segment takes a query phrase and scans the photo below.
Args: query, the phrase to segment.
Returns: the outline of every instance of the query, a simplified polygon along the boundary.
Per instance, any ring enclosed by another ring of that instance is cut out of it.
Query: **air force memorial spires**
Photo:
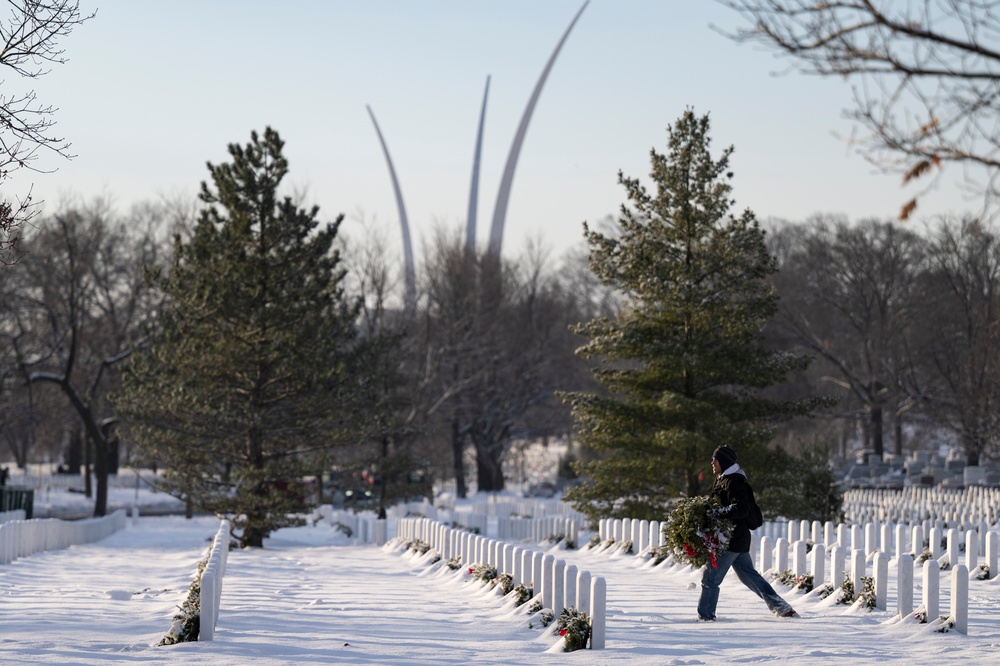
[[[496,257],[500,256],[505,219],[514,175],[519,155],[533,112],[549,74],[567,38],[588,4],[586,0],[568,26],[547,62],[533,90],[516,131],[502,176],[494,211],[487,253]],[[368,105],[367,109],[372,121],[386,160],[392,184],[401,225],[404,257],[404,297],[405,311],[412,313],[416,304],[415,266],[407,216],[397,176],[387,146],[372,109]],[[475,251],[479,171],[485,114],[490,80],[487,76],[476,140],[472,171],[466,231],[466,250]]]

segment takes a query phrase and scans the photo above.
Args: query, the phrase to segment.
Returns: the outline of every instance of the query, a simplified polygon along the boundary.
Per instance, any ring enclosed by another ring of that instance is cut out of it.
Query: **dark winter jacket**
[[[742,469],[717,478],[713,487],[712,495],[718,498],[722,506],[716,513],[717,518],[732,521],[735,526],[732,533],[728,550],[739,553],[749,552],[751,543],[751,535],[746,520],[750,507],[750,492],[746,477]]]

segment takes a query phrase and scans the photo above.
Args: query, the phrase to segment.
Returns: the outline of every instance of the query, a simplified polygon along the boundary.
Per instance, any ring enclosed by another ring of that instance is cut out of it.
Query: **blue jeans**
[[[719,596],[719,587],[731,567],[734,569],[740,581],[764,601],[771,611],[778,614],[791,610],[791,606],[777,594],[770,584],[754,568],[749,553],[740,553],[727,551],[717,557],[717,568],[713,568],[710,564],[705,567],[701,583],[702,589],[698,606],[698,616],[704,620],[714,620],[716,616],[716,609]]]

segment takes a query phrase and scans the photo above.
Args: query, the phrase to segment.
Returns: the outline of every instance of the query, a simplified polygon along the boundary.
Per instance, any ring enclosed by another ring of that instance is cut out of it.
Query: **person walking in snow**
[[[701,621],[715,621],[719,588],[730,568],[734,569],[740,581],[764,601],[770,610],[779,617],[797,617],[797,613],[786,601],[782,599],[754,567],[749,553],[751,537],[746,518],[751,509],[751,493],[745,472],[738,465],[736,452],[728,446],[719,446],[712,454],[712,468],[716,478],[711,494],[719,499],[722,506],[709,512],[711,518],[729,520],[735,524],[727,550],[717,557],[717,567],[706,566],[701,580],[701,593],[698,605],[698,616]]]

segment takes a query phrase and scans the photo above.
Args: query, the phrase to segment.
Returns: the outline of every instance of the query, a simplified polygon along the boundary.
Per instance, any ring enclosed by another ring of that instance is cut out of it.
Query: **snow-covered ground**
[[[93,514],[95,499],[86,497],[82,492],[76,492],[61,488],[44,487],[35,491],[33,507],[35,518],[60,517],[86,517]],[[161,492],[154,492],[147,487],[134,488],[110,487],[108,491],[108,513],[118,509],[130,510],[134,505],[148,514],[159,513],[180,512],[184,510],[184,505],[180,500]]]
[[[559,653],[557,640],[524,613],[459,573],[431,566],[416,556],[387,548],[356,545],[331,526],[322,524],[278,531],[263,549],[230,552],[215,641],[158,647],[219,524],[214,518],[146,517],[99,543],[25,557],[0,567],[0,663],[85,664],[462,664],[720,664],[787,661],[796,664],[857,664],[877,661],[904,664],[994,664],[1000,647],[1000,582],[970,581],[969,635],[936,633],[930,626],[895,620],[890,612],[862,612],[778,588],[803,616],[798,619],[777,619],[731,575],[723,585],[717,623],[696,622],[697,574],[688,569],[653,568],[633,556],[559,549],[556,556],[606,579],[608,594],[607,649]],[[71,494],[53,490],[47,500],[51,507],[76,500]],[[163,501],[140,490],[139,503]],[[115,501],[136,500],[118,489]],[[943,571],[942,592],[951,578]]]

